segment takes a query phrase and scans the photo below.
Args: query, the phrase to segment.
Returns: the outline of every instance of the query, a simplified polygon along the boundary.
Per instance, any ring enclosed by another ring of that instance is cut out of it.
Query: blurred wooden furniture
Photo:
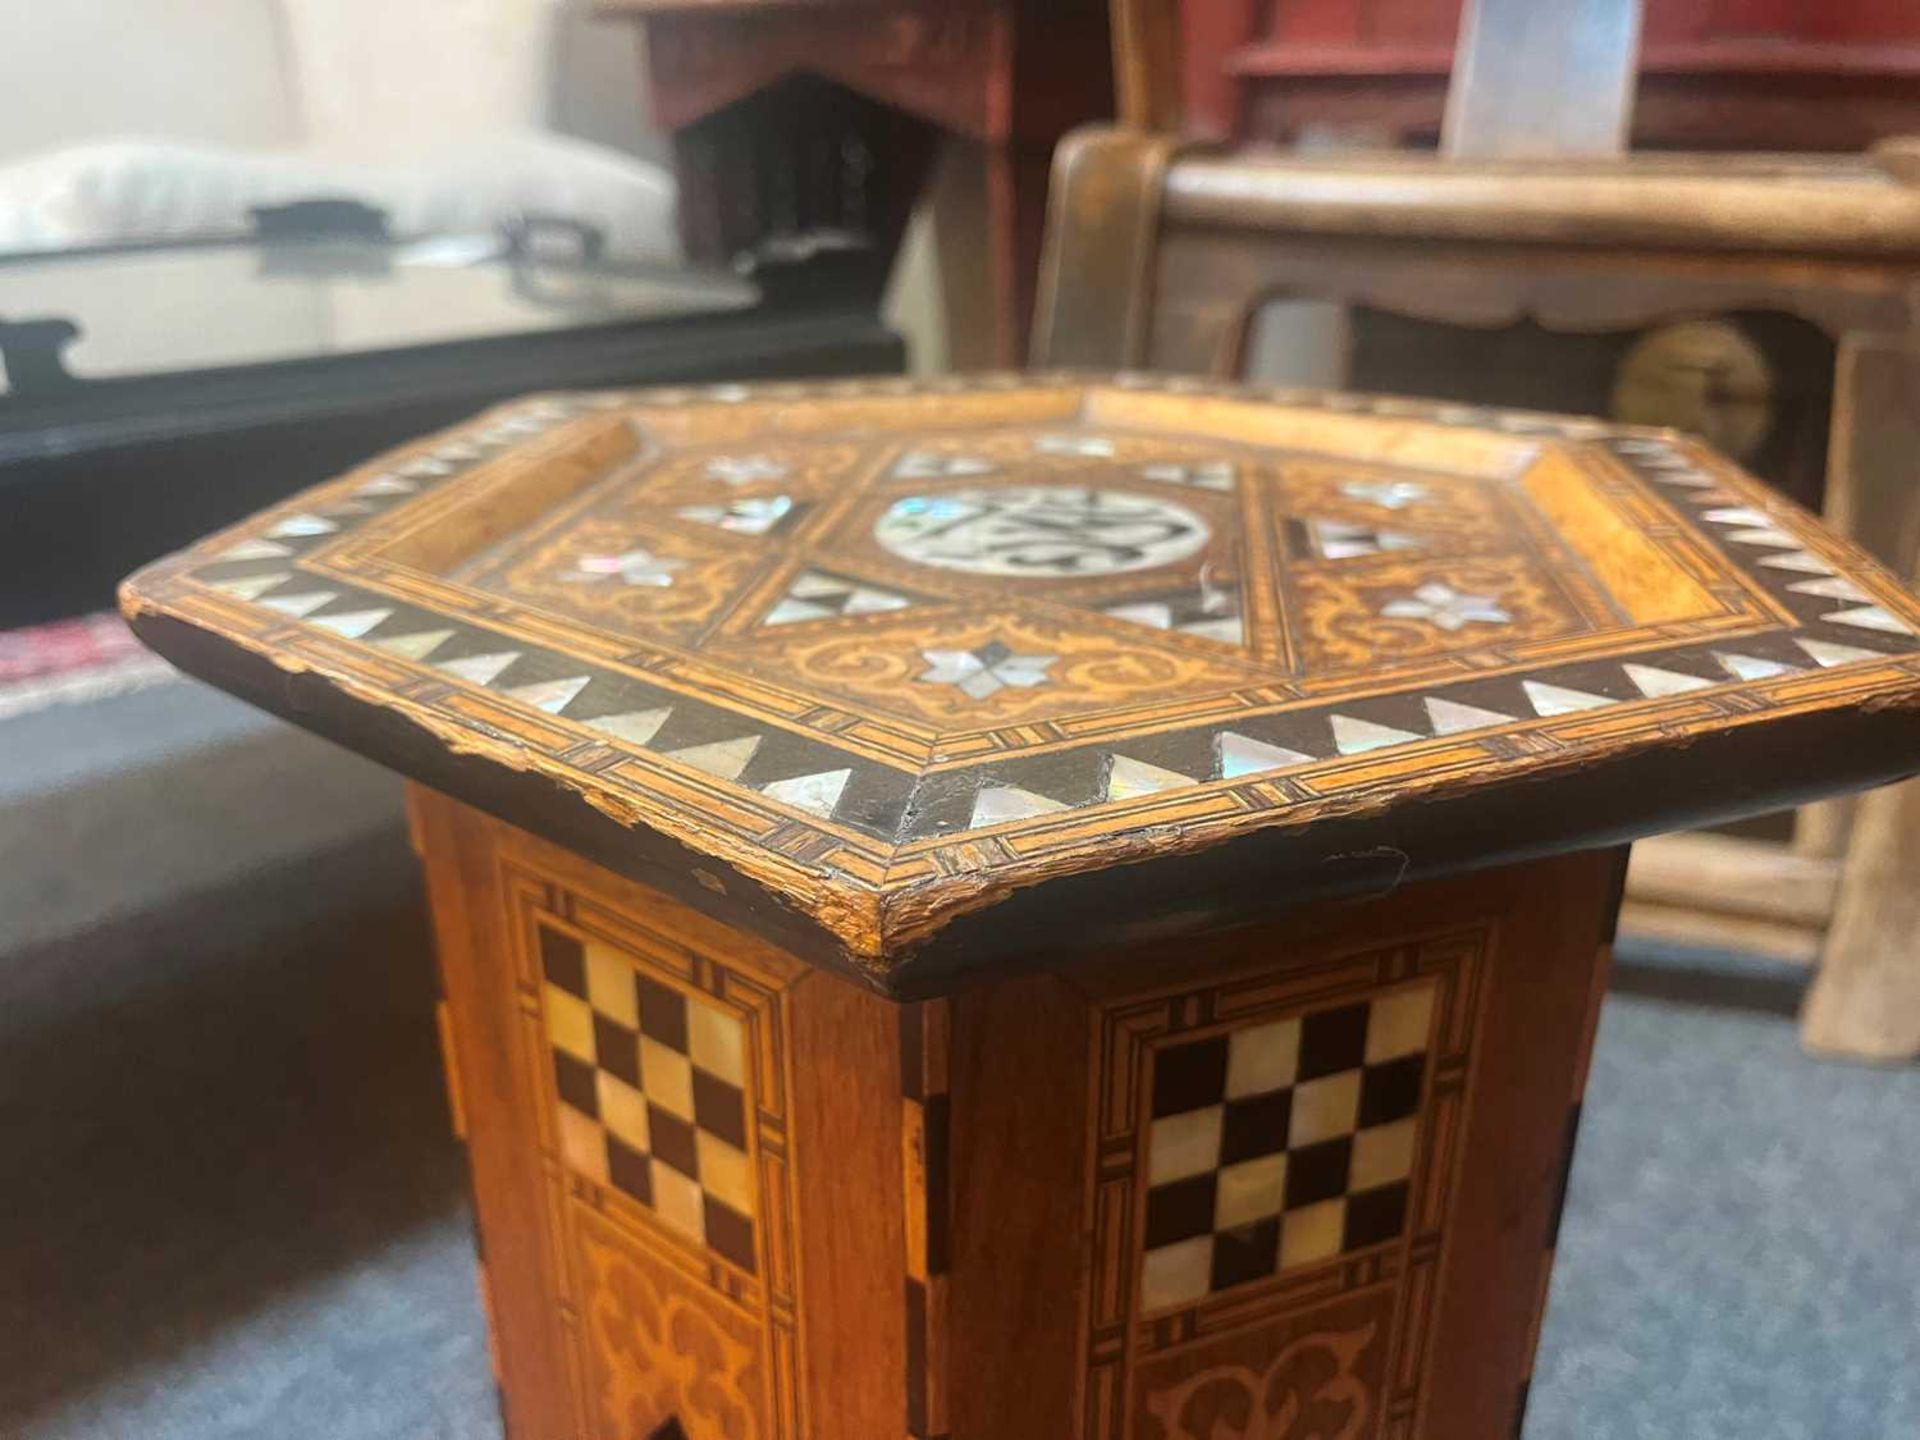
[[[1822,805],[1833,850],[1845,857],[1835,909],[1804,1016],[1803,1039],[1818,1051],[1892,1061],[1920,1057],[1920,780],[1868,793],[1854,803],[1850,832],[1844,803]],[[1920,580],[1920,484],[1915,483],[1916,456],[1920,456],[1920,336],[1853,336],[1842,351],[1848,403],[1837,418],[1838,460],[1855,476],[1833,520],[1907,566],[1910,578]]]
[[[1137,377],[1039,375],[536,396],[372,462],[134,577],[123,600],[138,634],[182,667],[406,773],[438,934],[453,1107],[469,1143],[506,1417],[516,1438],[914,1440],[1349,1435],[1468,1440],[1518,1433],[1621,881],[1626,840],[1907,772],[1920,764],[1920,598],[1699,443],[1585,421]],[[1854,599],[1797,589],[1815,566]]]
[[[1863,149],[1883,137],[1920,130],[1920,10],[1902,0],[1647,0],[1636,76],[1632,142],[1636,148],[1840,151]],[[1287,143],[1306,135],[1362,137],[1376,144],[1433,145],[1440,131],[1464,0],[1175,0],[1168,11],[1178,28],[1183,131],[1208,138]]]
[[[1576,73],[1549,78],[1531,51],[1541,34],[1580,34],[1580,26],[1548,6],[1520,5],[1509,18],[1479,6],[1490,46],[1467,45],[1462,55],[1517,57],[1496,85],[1461,70],[1450,93],[1543,101],[1541,123],[1503,127],[1537,156],[1572,153],[1562,132],[1567,117],[1609,116],[1639,148],[1811,152],[1857,151],[1920,124],[1920,9],[1905,5],[1825,5],[1795,0],[1648,0],[1636,62],[1630,48],[1620,54],[1618,80],[1590,86]],[[1455,394],[1471,376],[1471,399],[1646,422],[1669,402],[1677,368],[1711,366],[1759,397],[1723,400],[1759,412],[1747,447],[1728,434],[1712,435],[1717,446],[1808,505],[1821,503],[1835,351],[1831,337],[1787,309],[1757,304],[1728,313],[1684,318],[1646,333],[1612,327],[1538,329],[1524,319],[1509,326],[1465,330],[1412,316],[1353,306],[1343,320],[1353,388],[1396,393]],[[1189,0],[1115,0],[1141,39],[1121,47],[1154,73],[1163,95],[1131,112],[1131,122],[1165,132],[1252,145],[1308,139],[1316,146],[1434,146],[1440,137],[1459,24],[1468,7],[1459,0],[1291,0],[1273,5]],[[1602,2],[1593,13],[1634,9]]]
[[[685,241],[694,258],[723,263],[766,242],[833,234],[863,239],[874,247],[873,283],[877,295],[943,135],[959,136],[985,146],[995,335],[1000,364],[1019,364],[1029,328],[1051,152],[1065,131],[1111,113],[1110,45],[1104,0],[596,0],[602,12],[633,15],[646,28],[649,101],[656,124],[674,137]]]
[[[1665,415],[1732,447],[1774,423],[1765,406],[1772,380],[1718,351],[1704,361],[1684,342],[1719,315],[1769,311],[1817,331],[1833,349],[1834,438],[1822,478],[1826,511],[1900,574],[1914,565],[1916,534],[1904,517],[1916,488],[1915,449],[1898,438],[1898,402],[1866,366],[1885,344],[1904,345],[1920,323],[1920,199],[1910,147],[1894,142],[1862,157],[1604,155],[1606,132],[1622,134],[1633,41],[1628,0],[1563,0],[1558,24],[1543,5],[1520,6],[1530,23],[1499,34],[1487,25],[1511,0],[1483,0],[1480,25],[1463,35],[1458,75],[1496,88],[1509,115],[1443,135],[1442,154],[1183,154],[1178,139],[1141,130],[1083,137],[1062,154],[1056,199],[1060,251],[1045,273],[1036,357],[1040,363],[1133,364],[1211,374],[1239,373],[1253,316],[1267,299],[1305,297],[1482,331],[1616,332],[1666,368]],[[1805,959],[1822,932],[1849,838],[1844,805],[1801,811],[1793,852],[1678,836],[1643,849],[1630,890],[1628,918],[1681,941],[1755,944]],[[1149,0],[1127,0],[1116,10],[1122,113],[1144,120],[1178,113],[1176,58],[1159,44],[1170,12]],[[1920,955],[1871,953],[1905,949],[1881,927],[1853,925],[1824,950],[1830,979],[1920,961]],[[1475,368],[1452,363],[1418,392],[1461,402],[1506,401]],[[1821,1005],[1820,1047],[1885,1057],[1884,1024],[1849,1034],[1837,1008]],[[1613,127],[1599,126],[1560,81],[1585,74]],[[1715,896],[1681,902],[1704,868],[1725,881]],[[1794,872],[1801,909],[1783,913],[1782,868]],[[1536,146],[1560,142],[1576,151],[1568,159],[1537,158]],[[1566,36],[1596,37],[1592,52],[1576,57]],[[1461,123],[1480,112],[1461,97],[1448,114]],[[1382,377],[1355,365],[1354,383],[1373,387]],[[1810,570],[1803,584],[1818,590],[1831,578]],[[1533,158],[1508,158],[1516,142]]]

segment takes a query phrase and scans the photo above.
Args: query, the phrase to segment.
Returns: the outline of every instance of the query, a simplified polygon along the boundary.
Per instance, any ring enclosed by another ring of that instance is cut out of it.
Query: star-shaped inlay
[[[1035,452],[1048,455],[1093,458],[1111,458],[1115,453],[1114,442],[1102,436],[1070,434],[1047,434],[1036,437],[1033,443]]]
[[[1388,602],[1379,613],[1388,618],[1424,620],[1448,632],[1454,632],[1471,623],[1504,624],[1511,622],[1511,615],[1499,606],[1492,597],[1460,593],[1444,583],[1432,582],[1419,586],[1412,594]]]
[[[759,536],[766,534],[775,528],[793,508],[792,497],[785,495],[736,498],[723,505],[703,505],[682,507],[675,512],[680,518],[714,526],[736,533]]]
[[[1190,465],[1165,462],[1153,463],[1142,466],[1139,473],[1144,478],[1154,481],[1222,491],[1231,490],[1234,476],[1233,466],[1224,460]]]
[[[922,683],[952,685],[974,699],[984,699],[1005,687],[1032,688],[1047,683],[1049,669],[1058,656],[1019,653],[997,640],[972,650],[924,649],[920,652],[929,666],[918,678]]]
[[[945,455],[914,451],[903,455],[896,463],[891,472],[895,478],[908,479],[942,478],[984,475],[994,471],[994,465],[985,458],[967,455]]]
[[[1428,498],[1431,493],[1427,487],[1416,482],[1400,480],[1396,481],[1358,481],[1343,483],[1339,488],[1342,494],[1354,499],[1396,511]]]
[[[740,485],[784,478],[790,471],[785,463],[764,455],[751,454],[740,456],[719,456],[708,461],[704,471],[708,478],[720,480],[730,485]]]
[[[1337,520],[1315,520],[1308,522],[1309,531],[1319,553],[1326,559],[1340,559],[1371,555],[1393,550],[1421,549],[1421,542],[1415,537],[1398,532]]]
[[[657,556],[645,548],[637,548],[618,554],[586,554],[578,557],[575,569],[561,575],[562,580],[581,582],[597,582],[613,579],[630,586],[665,588],[672,586],[674,573],[684,567],[685,561]]]

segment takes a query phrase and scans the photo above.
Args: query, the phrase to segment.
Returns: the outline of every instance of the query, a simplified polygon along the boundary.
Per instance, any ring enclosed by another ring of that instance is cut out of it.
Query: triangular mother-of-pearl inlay
[[[290,570],[266,574],[212,582],[209,588],[245,600],[254,600],[291,578]]]
[[[1297,751],[1273,745],[1233,732],[1224,732],[1216,737],[1215,746],[1219,762],[1219,778],[1230,779],[1311,763],[1313,757]]]
[[[726,741],[714,742],[666,752],[669,758],[729,781],[736,779],[746,766],[761,743],[761,736],[749,735]]]
[[[801,573],[790,584],[784,597],[760,620],[762,626],[776,626],[805,621],[891,612],[911,607],[915,602],[906,596],[810,569]]]
[[[1822,667],[1827,668],[1862,661],[1887,659],[1882,653],[1859,647],[1799,637],[1794,637],[1794,643]]]
[[[1191,635],[1229,645],[1244,645],[1244,625],[1238,616],[1222,619],[1190,623],[1177,627],[1180,633]]]
[[[293,554],[292,548],[280,543],[263,539],[254,539],[241,542],[219,553],[218,559],[224,562],[281,558]]]
[[[326,616],[314,616],[309,623],[349,638],[360,638],[393,614],[391,607],[359,610]]]
[[[591,681],[592,676],[581,675],[562,679],[536,682],[508,689],[504,693],[548,713],[560,713]]]
[[[1717,524],[1771,529],[1773,525],[1772,517],[1756,509],[1739,507],[1709,509],[1702,512],[1702,519]]]
[[[1120,755],[1111,758],[1105,794],[1107,800],[1125,799],[1193,785],[1193,781],[1185,775]]]
[[[1208,615],[1203,606],[1193,607],[1200,610],[1201,618],[1183,621],[1177,620],[1175,603],[1170,600],[1131,602],[1107,607],[1102,613],[1111,618],[1160,630],[1177,632],[1236,646],[1244,644],[1244,625],[1238,614]],[[1183,608],[1182,613],[1191,613]]]
[[[1142,478],[1159,482],[1227,492],[1233,488],[1234,469],[1229,462],[1206,462],[1195,465],[1185,465],[1173,463],[1154,463],[1143,466],[1139,472]]]
[[[1513,717],[1487,709],[1441,698],[1429,697],[1423,701],[1436,735],[1456,734],[1497,725],[1512,723]]]
[[[1415,733],[1351,717],[1335,714],[1330,722],[1337,750],[1344,755],[1357,754],[1380,748],[1415,742],[1425,738]]]
[[[479,685],[487,685],[519,658],[519,651],[508,651],[462,657],[439,663],[437,669]]]
[[[1833,612],[1819,617],[1828,624],[1840,624],[1887,633],[1904,635],[1913,633],[1910,627],[1882,607],[1869,605],[1847,610]]]
[[[1716,662],[1731,675],[1741,680],[1754,680],[1770,678],[1786,673],[1798,673],[1797,668],[1772,660],[1736,653],[1715,651],[1713,655]]]
[[[986,785],[976,795],[970,819],[970,829],[1064,810],[1068,808],[1065,804],[1017,786],[1001,785]]]
[[[1696,470],[1685,469],[1667,471],[1656,476],[1660,483],[1690,488],[1707,488],[1718,483],[1710,476]]]
[[[339,597],[336,591],[317,591],[288,595],[275,596],[259,601],[263,606],[296,617],[304,617]]]
[[[452,637],[456,631],[450,628],[446,628],[373,639],[369,642],[383,651],[406,659],[423,660]]]
[[[1834,576],[1790,583],[1786,588],[1789,592],[1825,598],[1863,603],[1870,603],[1873,597],[1854,581],[1843,577]]]
[[[1800,542],[1782,531],[1769,527],[1758,527],[1730,532],[1724,537],[1728,542],[1759,547],[1793,549],[1799,548]]]
[[[803,599],[834,598],[844,594],[850,587],[848,582],[843,582],[830,576],[807,570],[797,577],[789,587],[788,593],[791,597]]]
[[[1768,556],[1756,562],[1763,567],[1820,575],[1833,575],[1832,567],[1807,550],[1799,550],[1791,553]]]
[[[909,452],[896,462],[890,473],[894,478],[907,479],[945,478],[984,475],[992,473],[995,468],[991,462],[983,458],[967,456],[943,456],[919,452]]]
[[[772,782],[761,787],[761,793],[776,801],[821,817],[831,816],[851,776],[851,768],[841,768]]]
[[[901,596],[867,587],[862,587],[850,592],[840,612],[846,615],[858,615],[888,612],[908,607],[912,602]]]
[[[1173,625],[1173,610],[1170,603],[1162,601],[1124,604],[1110,607],[1104,612],[1110,617],[1162,630],[1170,629]]]
[[[309,537],[332,533],[340,527],[334,522],[313,514],[301,513],[286,518],[264,532],[271,538]]]
[[[1615,703],[1611,698],[1535,680],[1524,680],[1521,685],[1536,713],[1543,718],[1587,710]]]
[[[670,706],[653,709],[619,712],[586,720],[582,723],[639,746],[647,745],[664,724],[671,714]]]
[[[370,496],[411,494],[418,488],[415,483],[397,475],[379,475],[357,487],[353,493]]]
[[[1716,682],[1686,674],[1643,664],[1627,663],[1622,668],[1643,695],[1653,698],[1675,695],[1712,687]]]

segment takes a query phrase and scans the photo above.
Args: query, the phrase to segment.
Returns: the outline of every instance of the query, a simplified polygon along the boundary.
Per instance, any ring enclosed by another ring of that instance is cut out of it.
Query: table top
[[[603,863],[897,995],[931,994],[1014,959],[1254,920],[1309,898],[1380,892],[1410,878],[1621,840],[1920,770],[1920,605],[1884,572],[1758,482],[1678,436],[1577,420],[1313,392],[1266,392],[1171,378],[1032,375],[534,397],[386,457],[138,574],[122,594],[137,633],[186,669]]]

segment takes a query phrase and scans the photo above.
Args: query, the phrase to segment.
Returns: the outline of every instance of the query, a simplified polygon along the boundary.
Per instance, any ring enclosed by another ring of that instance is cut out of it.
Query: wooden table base
[[[1312,1437],[1484,1440],[1517,1432],[1623,870],[1621,851],[1590,852],[1408,887],[1381,898],[1302,908],[1283,922],[1081,961],[918,1004],[896,1005],[483,814],[415,786],[411,800],[438,932],[454,1110],[470,1149],[500,1381],[511,1435],[642,1440],[676,1421],[688,1440],[844,1440],[947,1436],[978,1440],[1301,1440]]]

